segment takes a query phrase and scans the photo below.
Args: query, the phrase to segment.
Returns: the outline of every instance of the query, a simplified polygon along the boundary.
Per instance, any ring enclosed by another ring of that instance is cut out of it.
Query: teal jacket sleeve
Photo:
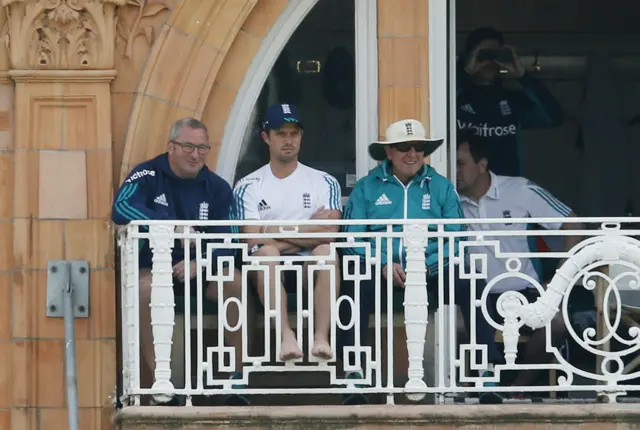
[[[443,210],[443,217],[449,219],[461,219],[461,224],[450,224],[445,226],[445,231],[463,232],[467,230],[467,226],[464,222],[464,213],[460,201],[459,196],[451,182],[448,182],[445,195],[445,204]],[[463,238],[458,236],[455,240],[454,253],[457,256],[459,243]]]
[[[368,218],[368,210],[364,192],[364,183],[362,179],[356,185],[350,194],[349,199],[345,207],[343,218],[346,220],[361,220],[366,221]],[[342,231],[350,233],[362,233],[368,231],[367,225],[344,225]],[[347,255],[358,255],[362,257],[362,262],[365,262],[365,250],[362,246],[355,248],[345,248],[343,252]],[[375,238],[367,239],[371,245],[372,252],[375,257]],[[382,265],[386,261],[386,253],[383,246],[380,255]]]
[[[455,190],[451,182],[448,181],[444,197],[443,218],[450,219],[464,219],[464,214],[458,193]],[[450,224],[445,227],[445,231],[463,231],[467,228],[464,223],[459,224]]]
[[[163,220],[169,218],[168,214],[154,209],[148,203],[154,188],[153,185],[157,172],[153,171],[151,167],[146,165],[142,165],[135,168],[128,176],[120,188],[115,196],[112,208],[112,221],[118,225],[125,225],[134,220]]]
[[[447,179],[440,201],[442,205],[442,219],[460,219],[462,223],[456,224],[449,224],[445,226],[445,231],[466,231],[466,225],[463,220],[464,216],[459,197],[452,184]],[[430,273],[436,273],[438,270],[438,247],[436,239],[430,239],[427,247],[426,264],[429,269]],[[445,240],[443,252],[444,264],[448,266],[449,250],[449,242]],[[455,238],[454,254],[458,255],[458,244],[462,238]]]

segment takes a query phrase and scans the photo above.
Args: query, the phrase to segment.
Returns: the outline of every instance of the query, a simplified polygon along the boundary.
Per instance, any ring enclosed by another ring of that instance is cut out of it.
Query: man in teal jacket
[[[370,171],[368,175],[358,181],[350,196],[344,212],[344,219],[374,220],[405,219],[464,219],[458,195],[450,181],[436,172],[430,165],[424,163],[424,158],[437,149],[443,140],[428,139],[423,125],[416,120],[409,119],[393,123],[386,131],[386,141],[372,143],[369,148],[370,155],[382,164]],[[392,264],[393,284],[395,288],[404,288],[406,260],[405,249],[401,239],[392,239],[392,255],[387,255],[387,241],[382,239],[380,252],[375,251],[375,238],[370,238],[372,255],[378,255],[382,268],[383,286],[382,291],[386,291],[387,264]],[[360,317],[360,344],[365,346],[369,317],[375,306],[375,277],[361,282],[359,299]],[[479,344],[487,344],[490,364],[501,360],[494,341],[494,332],[478,310],[476,321],[476,337]],[[458,279],[459,268],[455,269],[456,304],[460,306],[468,332],[470,327],[470,312],[471,304],[469,280]],[[438,244],[435,238],[428,242],[426,252],[427,284],[430,291],[437,292],[438,280]],[[344,231],[354,233],[386,231],[387,225],[346,225]],[[344,254],[359,255],[361,265],[366,264],[364,247],[345,248]],[[345,346],[355,346],[353,329],[343,333],[341,344]],[[354,291],[353,281],[344,281],[342,288],[343,294],[353,296]],[[349,306],[341,306],[340,318],[343,322],[351,320]],[[446,231],[462,231],[466,227],[462,223],[445,226]],[[444,253],[444,268],[449,266],[448,244],[445,240]],[[444,270],[444,292],[448,291],[449,270]],[[497,402],[497,396],[490,395],[480,399],[484,402]],[[485,283],[476,282],[479,298]],[[393,231],[402,232],[402,226],[395,225]],[[353,273],[352,269],[345,268],[345,273]],[[382,303],[382,309],[386,309],[386,303]],[[436,230],[437,226],[433,225],[430,229]]]
[[[464,218],[458,195],[450,181],[436,172],[430,165],[422,163],[427,150],[426,145],[433,145],[408,142],[387,145],[390,156],[357,183],[352,192],[345,209],[344,218],[369,220],[378,219],[419,219]],[[386,239],[382,239],[379,255],[383,266],[389,261],[394,261],[394,284],[400,286],[402,273],[398,270],[405,266],[405,249],[401,244],[401,238],[393,239],[392,249],[393,255],[388,257]],[[426,264],[430,274],[436,274],[438,269],[438,248],[437,239],[429,240],[426,252]],[[347,232],[384,232],[387,228],[386,224],[368,226],[358,225],[345,226]],[[361,254],[364,258],[364,247],[345,249],[346,254]],[[446,231],[464,231],[464,224],[446,225]],[[393,231],[402,232],[402,225],[395,225]],[[375,249],[375,239],[370,239],[372,249]],[[448,245],[445,249],[445,257],[448,257]],[[410,150],[403,153],[404,146]],[[411,164],[404,162],[408,157]]]

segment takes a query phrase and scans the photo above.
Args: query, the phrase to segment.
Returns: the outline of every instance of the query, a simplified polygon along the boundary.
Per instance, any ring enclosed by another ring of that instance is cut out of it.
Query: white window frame
[[[448,28],[447,30],[448,50],[446,46],[448,54],[448,59],[449,111],[449,145],[448,152],[449,156],[450,168],[453,173],[450,178],[454,187],[456,187],[457,153],[457,133],[458,129],[457,120],[457,71],[456,67],[457,59],[457,36],[456,13],[456,0],[444,0],[447,2],[448,14]],[[447,22],[446,13],[443,17],[443,21]]]
[[[455,46],[455,0],[430,0],[428,20],[429,30],[429,107],[430,137],[435,138],[444,138],[444,144],[430,156],[430,164],[442,175],[448,178],[455,183],[456,120],[455,119],[455,54],[450,56],[448,52],[449,46]],[[452,164],[448,163],[451,156]]]
[[[216,173],[233,185],[234,178],[242,144],[251,118],[251,114],[266,80],[278,57],[297,28],[319,0],[297,0],[290,1],[263,41],[246,74],[235,100],[225,127],[216,167]],[[368,155],[368,144],[378,138],[378,76],[377,21],[377,0],[355,0],[355,6],[356,102],[356,175],[360,179],[376,164]]]

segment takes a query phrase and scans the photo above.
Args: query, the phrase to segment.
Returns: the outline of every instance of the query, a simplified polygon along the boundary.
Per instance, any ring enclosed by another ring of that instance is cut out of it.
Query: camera
[[[497,49],[493,50],[483,49],[478,51],[476,59],[478,61],[495,61],[503,63],[512,63],[514,60],[513,55],[511,51],[507,49]]]

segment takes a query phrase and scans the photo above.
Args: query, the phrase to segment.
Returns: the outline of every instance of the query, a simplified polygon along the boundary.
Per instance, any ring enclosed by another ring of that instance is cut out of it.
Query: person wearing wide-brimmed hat
[[[370,156],[381,163],[355,185],[344,211],[344,218],[365,220],[380,219],[464,219],[458,195],[452,183],[424,161],[426,156],[430,155],[442,144],[443,140],[428,138],[423,125],[415,119],[405,119],[392,124],[387,128],[385,140],[371,143],[369,147]],[[388,256],[386,240],[382,239],[380,249],[376,249],[376,238],[369,238],[371,253],[379,258],[383,280],[390,281],[397,288],[404,288],[406,255],[401,239],[393,239],[392,254]],[[427,284],[432,294],[438,291],[438,271],[443,270],[444,281],[443,290],[448,292],[449,264],[448,246],[444,246],[443,265],[439,267],[438,242],[432,239],[426,249]],[[360,280],[360,343],[364,346],[369,317],[375,308],[375,276],[368,280]],[[489,360],[498,361],[500,357],[493,338],[494,333],[480,312],[476,312],[476,341],[480,344],[488,344]],[[456,292],[456,304],[461,306],[466,326],[470,328],[470,317],[471,301],[469,280],[460,280],[456,274],[455,284]],[[382,233],[388,229],[386,224],[374,225],[345,225],[346,232],[357,234],[369,231]],[[344,248],[345,254],[360,255],[361,265],[372,264],[366,261],[365,247]],[[342,345],[354,346],[354,334],[352,329],[344,335]],[[354,288],[353,282],[344,281],[342,288],[343,294],[352,295]],[[346,306],[341,306],[341,321],[350,321],[350,309]],[[460,231],[466,229],[463,223],[444,226],[446,231]],[[483,285],[476,280],[476,292],[481,293]],[[391,275],[392,279],[388,279],[388,265],[392,266]],[[402,226],[396,225],[394,231],[402,231]]]
[[[393,154],[395,150],[402,153],[409,153],[412,147],[417,154],[421,154],[425,157],[430,155],[443,143],[443,139],[435,139],[427,138],[424,127],[419,121],[412,119],[408,119],[393,123],[386,129],[386,140],[373,142],[369,146],[369,153],[372,158],[377,161],[384,161],[390,159],[389,154]],[[413,174],[417,173],[418,169],[412,168],[408,170],[414,170]],[[411,156],[411,164],[415,160]],[[421,166],[418,162],[417,166]]]
[[[424,162],[425,157],[434,152],[444,140],[427,138],[424,126],[416,119],[406,119],[392,124],[386,129],[386,140],[370,143],[369,152],[372,158],[381,163],[356,183],[345,209],[345,219],[396,219],[419,218],[464,218],[457,193],[449,180],[437,173],[435,169]],[[386,256],[386,246],[382,246],[381,255],[385,259],[381,264],[394,263],[394,285],[403,286],[403,274],[400,270],[405,256],[398,254],[399,247],[394,245],[394,255]],[[437,273],[437,244],[431,243],[427,250],[427,265],[432,274]],[[387,226],[370,226],[373,231],[385,231]],[[348,226],[347,231],[362,231],[362,226]],[[454,230],[463,230],[463,224],[448,227]]]

